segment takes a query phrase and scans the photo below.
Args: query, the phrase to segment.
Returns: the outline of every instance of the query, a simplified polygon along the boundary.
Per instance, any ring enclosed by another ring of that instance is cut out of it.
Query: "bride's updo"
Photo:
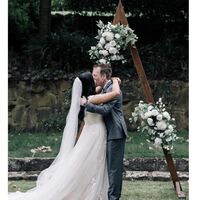
[[[92,75],[91,72],[83,72],[85,73],[81,73],[78,77],[82,83],[82,95],[80,96],[85,96],[87,98],[88,96],[96,94],[95,89],[95,83]],[[85,107],[83,106],[82,105],[78,116],[79,120],[81,120],[82,121],[84,117],[84,111]]]

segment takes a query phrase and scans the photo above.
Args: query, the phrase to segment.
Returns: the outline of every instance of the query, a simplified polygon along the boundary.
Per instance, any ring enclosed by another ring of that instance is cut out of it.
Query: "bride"
[[[108,102],[118,95],[119,95],[119,87],[117,79],[113,79],[113,87],[112,92],[104,94],[95,94],[95,84],[91,72],[85,72],[75,79],[73,84],[72,91],[71,104],[66,121],[66,125],[64,129],[60,150],[57,156],[51,165],[40,173],[36,182],[36,187],[24,193],[18,191],[14,193],[9,193],[8,198],[10,200],[107,200],[108,184],[108,180],[106,158],[106,128],[104,124],[102,116],[98,114],[83,111],[80,107],[80,102],[81,96],[85,96],[89,98],[91,103],[98,104]],[[81,133],[77,141],[76,140],[78,129],[78,118],[84,119],[84,125],[81,131]]]

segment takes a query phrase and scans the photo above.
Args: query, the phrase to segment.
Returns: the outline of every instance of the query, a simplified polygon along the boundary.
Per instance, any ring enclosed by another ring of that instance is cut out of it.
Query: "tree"
[[[40,0],[40,12],[39,29],[41,41],[46,41],[46,40],[50,33],[51,21],[51,0]]]

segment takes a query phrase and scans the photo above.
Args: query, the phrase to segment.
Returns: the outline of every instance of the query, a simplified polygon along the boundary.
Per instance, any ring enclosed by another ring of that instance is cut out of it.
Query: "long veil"
[[[78,128],[78,116],[80,109],[80,99],[82,92],[82,84],[79,78],[77,77],[74,81],[72,89],[71,105],[66,120],[66,124],[64,130],[59,153],[58,154],[55,159],[49,167],[41,172],[39,175],[36,183],[36,187],[33,188],[24,193],[18,191],[14,193],[9,193],[8,198],[10,200],[30,200],[28,199],[35,200],[39,195],[41,198],[41,195],[48,199],[47,196],[50,195],[49,192],[52,189],[53,192],[53,187],[48,184],[51,179],[55,179],[55,177],[59,177],[62,176],[62,170],[64,166],[68,163],[68,157],[73,149],[74,146]],[[57,183],[56,183],[52,186],[55,187],[55,184],[59,184]]]
[[[46,169],[42,171],[38,177],[36,184],[38,186],[40,186],[47,183],[50,178],[51,180],[52,175],[55,175],[55,170],[59,168],[59,165],[63,165],[63,161],[67,161],[67,158],[74,146],[78,129],[78,116],[80,109],[80,99],[82,92],[82,84],[79,78],[77,77],[74,81],[72,89],[71,104],[66,120],[66,124],[64,130],[59,153],[58,154],[50,166]]]

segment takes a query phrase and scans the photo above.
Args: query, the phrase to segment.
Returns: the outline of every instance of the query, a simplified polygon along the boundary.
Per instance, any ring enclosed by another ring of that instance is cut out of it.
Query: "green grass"
[[[139,157],[163,157],[163,153],[162,149],[157,149],[152,145],[146,141],[146,137],[143,134],[135,132],[131,132],[133,133],[129,133],[129,137],[126,143],[125,150],[125,156],[126,158]],[[181,131],[177,133],[177,134],[180,139],[175,142],[173,151],[171,151],[173,157],[187,157],[189,156],[188,147],[189,146],[188,141],[188,132],[186,131]],[[152,149],[149,149],[149,147],[152,147]]]
[[[123,181],[123,187],[121,200],[178,200],[173,185],[171,181],[167,182],[153,181]],[[27,190],[32,188],[36,185],[34,181],[9,181],[9,183],[8,188],[9,192],[14,192],[18,190],[21,191],[27,191]],[[186,196],[186,199],[188,199],[188,182],[185,181],[180,183]]]
[[[35,154],[35,156],[40,157],[52,157],[56,156],[58,151],[59,151],[61,139],[62,139],[62,135],[58,133],[20,133],[16,134],[9,134],[8,142],[9,140],[8,148],[8,153],[9,157],[30,157],[33,155],[30,150],[44,145],[45,146],[50,146],[52,150],[51,152],[47,152],[45,153],[39,152]]]
[[[50,146],[52,150],[51,152],[42,153],[36,153],[34,157],[52,157],[56,156],[59,150],[62,136],[62,133],[9,133],[9,157],[32,157],[31,149],[41,146]],[[161,149],[149,149],[149,143],[147,143],[144,135],[134,132],[130,132],[126,143],[125,152],[125,158],[138,157],[163,157],[163,153]],[[177,134],[181,139],[175,143],[173,152],[173,157],[188,157],[188,131],[182,131]]]

